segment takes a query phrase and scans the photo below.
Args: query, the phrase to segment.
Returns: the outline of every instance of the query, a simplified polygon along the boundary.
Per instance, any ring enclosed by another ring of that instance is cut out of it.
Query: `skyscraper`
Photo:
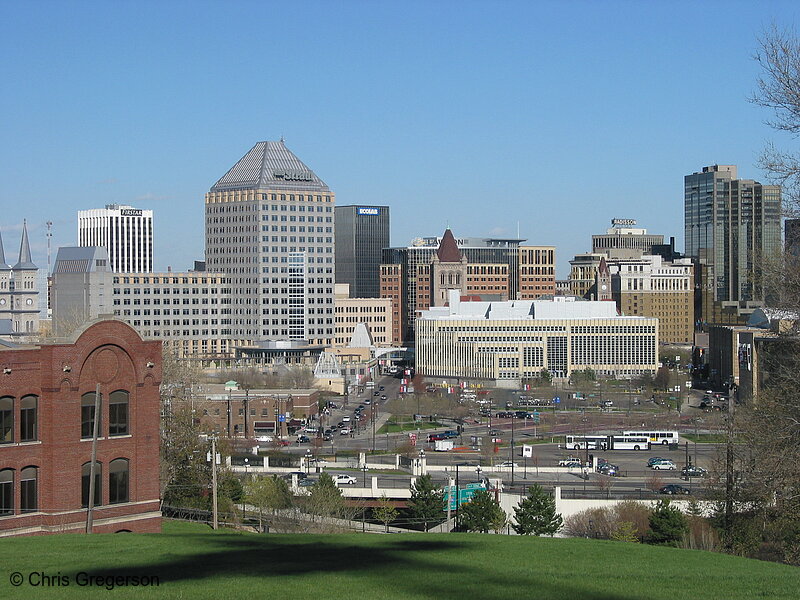
[[[336,282],[349,284],[351,298],[380,298],[380,269],[382,250],[389,247],[390,223],[390,212],[388,206],[347,205],[335,207],[335,228]]]
[[[78,247],[104,247],[108,252],[111,270],[118,273],[148,273],[153,271],[153,211],[140,209],[125,205],[109,204],[104,209],[78,210]]]
[[[334,196],[329,187],[280,141],[259,141],[206,193],[206,267],[208,271],[226,273],[229,277],[233,303],[224,319],[225,332],[237,338],[253,340],[306,340],[312,344],[331,344],[334,336]]]
[[[685,177],[685,233],[686,255],[696,261],[702,298],[702,319],[708,322],[733,320],[751,312],[765,301],[765,292],[762,279],[762,266],[764,260],[777,255],[781,249],[780,221],[781,217],[781,191],[779,186],[762,184],[754,180],[738,179],[736,165],[712,165]]]

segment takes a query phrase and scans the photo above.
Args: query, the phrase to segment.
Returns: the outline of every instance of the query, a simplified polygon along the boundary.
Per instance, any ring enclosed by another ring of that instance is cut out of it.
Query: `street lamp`
[[[248,479],[249,475],[249,460],[248,458],[244,458],[244,464],[246,472],[246,479]]]
[[[306,474],[308,474],[310,469],[310,462],[313,457],[310,451],[306,451],[308,452],[305,455],[305,459],[306,465],[305,463],[306,470]]]
[[[367,487],[366,482],[366,477],[368,469],[368,467],[365,463],[362,467],[363,475],[363,487],[365,488]]]

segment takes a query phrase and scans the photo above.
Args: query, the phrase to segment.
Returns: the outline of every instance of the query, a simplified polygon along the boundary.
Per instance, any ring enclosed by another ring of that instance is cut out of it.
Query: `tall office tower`
[[[253,342],[273,340],[307,340],[310,344],[331,345],[334,337],[334,196],[329,187],[280,141],[258,142],[206,193],[206,269],[211,272],[220,272],[229,275],[233,300],[227,320],[226,334]]]
[[[785,250],[788,255],[796,258],[800,258],[800,219],[796,218],[786,219],[784,225],[784,230]]]
[[[108,252],[111,270],[118,273],[148,273],[153,271],[153,211],[134,208],[126,205],[111,204],[102,209],[78,210],[78,247],[104,247]]]
[[[712,323],[739,322],[766,300],[762,277],[762,262],[777,255],[781,249],[781,191],[779,186],[762,184],[753,180],[738,179],[736,165],[712,165],[685,177],[685,233],[686,255],[698,263],[697,279],[701,292],[701,319]]]
[[[390,212],[388,206],[347,205],[335,207],[335,233],[336,282],[349,284],[351,298],[380,298],[380,274],[381,254],[383,249],[389,247],[390,223]]]
[[[39,291],[37,286],[38,268],[32,261],[26,223],[23,223],[19,254],[17,263],[12,267],[6,263],[1,238],[0,242],[0,336],[9,339],[19,339],[39,335]]]

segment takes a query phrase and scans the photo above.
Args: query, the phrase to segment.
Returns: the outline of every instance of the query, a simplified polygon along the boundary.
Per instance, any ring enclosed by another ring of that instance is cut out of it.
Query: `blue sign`
[[[279,415],[278,417],[278,421],[281,422],[285,422],[286,418],[285,415]]]
[[[380,209],[372,207],[357,207],[357,215],[363,215],[380,216]]]
[[[554,403],[558,404],[559,402],[560,404],[560,397],[554,397]]]

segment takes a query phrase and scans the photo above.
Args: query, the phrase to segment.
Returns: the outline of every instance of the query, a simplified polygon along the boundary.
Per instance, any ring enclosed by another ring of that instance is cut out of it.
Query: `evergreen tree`
[[[307,503],[308,508],[310,513],[326,517],[340,516],[344,508],[344,500],[340,489],[338,488],[329,474],[323,472],[311,488]]]
[[[430,475],[426,474],[419,477],[411,488],[411,496],[408,505],[411,514],[414,519],[422,522],[424,530],[428,529],[429,524],[434,524],[440,522],[443,516],[444,501],[444,491],[436,488]]]
[[[688,526],[686,518],[682,512],[675,507],[670,506],[670,500],[660,500],[654,508],[649,518],[649,522],[651,531],[647,534],[645,541],[650,544],[670,545],[677,546],[682,540],[684,535],[688,530]]]
[[[487,533],[491,530],[496,530],[498,525],[501,521],[505,523],[505,514],[497,501],[485,490],[480,489],[475,492],[470,502],[460,507],[460,515],[461,527],[467,531],[473,531]]]
[[[555,501],[538,483],[529,488],[527,497],[521,500],[518,506],[514,508],[516,524],[511,525],[517,533],[523,535],[548,535],[552,536],[561,528],[563,521],[561,515],[556,513]]]

